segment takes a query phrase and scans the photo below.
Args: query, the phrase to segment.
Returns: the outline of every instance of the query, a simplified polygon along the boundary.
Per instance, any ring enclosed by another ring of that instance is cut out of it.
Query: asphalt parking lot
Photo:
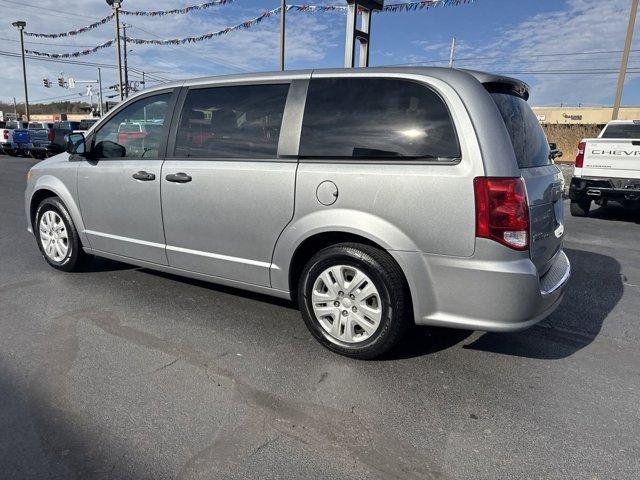
[[[0,470],[2,478],[222,479],[304,479],[551,478],[626,479],[639,477],[640,455],[640,213],[613,208],[595,210],[589,219],[567,218],[566,250],[573,266],[573,276],[563,304],[556,313],[532,329],[511,335],[426,328],[417,329],[398,351],[382,361],[355,361],[332,354],[313,341],[295,309],[286,302],[103,260],[96,260],[84,273],[65,274],[47,267],[26,227],[23,208],[24,177],[33,160],[0,156],[0,212]]]

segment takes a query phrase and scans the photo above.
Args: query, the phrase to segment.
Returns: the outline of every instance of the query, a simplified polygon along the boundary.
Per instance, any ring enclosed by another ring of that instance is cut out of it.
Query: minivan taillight
[[[577,168],[581,168],[583,167],[584,159],[584,155],[586,147],[586,142],[579,142],[575,160],[575,167]]]
[[[9,131],[7,130],[3,130],[3,136],[4,140],[8,140],[9,136]]]
[[[48,133],[48,137],[47,137],[49,142],[50,142],[54,141],[55,137],[55,134],[53,130],[49,130]]]
[[[529,245],[529,211],[524,183],[520,177],[475,177],[474,182],[476,209],[476,237],[492,239],[515,250],[526,250]]]

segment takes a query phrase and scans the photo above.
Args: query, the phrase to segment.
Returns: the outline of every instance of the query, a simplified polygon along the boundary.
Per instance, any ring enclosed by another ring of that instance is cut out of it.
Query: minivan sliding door
[[[175,143],[173,158],[169,155],[162,168],[162,209],[169,265],[184,270],[268,287],[272,252],[279,234],[293,216],[295,176],[298,157],[279,155],[279,145],[290,85],[288,80],[281,83],[196,87],[189,88],[174,127]]]

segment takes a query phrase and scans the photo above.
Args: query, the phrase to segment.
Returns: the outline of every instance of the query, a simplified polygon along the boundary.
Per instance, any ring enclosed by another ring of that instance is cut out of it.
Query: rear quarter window
[[[549,145],[545,134],[536,116],[526,101],[515,95],[503,93],[490,93],[500,112],[510,137],[518,164],[520,168],[529,168],[548,165],[552,163],[549,157]]]
[[[447,106],[437,93],[425,85],[404,79],[364,78],[320,78],[311,81],[304,113],[300,149],[300,156],[310,158],[359,159],[383,159],[396,160],[413,159],[451,162],[460,158],[460,148],[454,125]]]

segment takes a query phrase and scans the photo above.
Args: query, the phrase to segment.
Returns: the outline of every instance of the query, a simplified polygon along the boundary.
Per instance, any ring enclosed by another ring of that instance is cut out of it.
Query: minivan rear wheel
[[[298,302],[306,325],[317,340],[332,351],[355,358],[368,359],[377,357],[389,351],[399,342],[408,322],[409,300],[403,274],[397,264],[389,254],[372,246],[354,243],[342,243],[325,248],[312,257],[302,271],[298,291]]]
[[[39,249],[47,263],[54,268],[65,271],[73,271],[78,270],[92,257],[84,252],[75,226],[66,207],[58,197],[50,197],[44,199],[39,205],[35,217],[35,221],[33,226]]]

